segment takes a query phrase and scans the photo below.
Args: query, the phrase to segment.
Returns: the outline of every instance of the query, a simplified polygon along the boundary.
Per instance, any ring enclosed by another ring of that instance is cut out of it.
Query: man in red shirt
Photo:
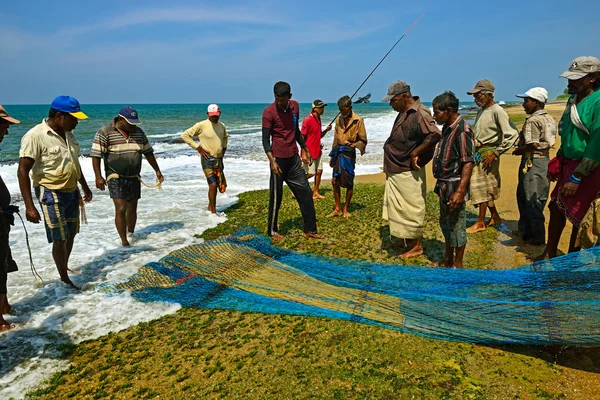
[[[262,137],[263,147],[269,160],[271,172],[269,188],[270,188],[270,196],[268,218],[268,235],[275,241],[282,241],[285,237],[278,233],[278,212],[281,205],[283,182],[287,183],[299,204],[304,221],[304,237],[320,239],[324,236],[317,233],[315,209],[311,189],[305,174],[301,166],[302,162],[306,163],[311,162],[311,155],[302,137],[299,127],[299,103],[291,99],[291,86],[285,82],[277,82],[274,87],[275,102],[265,108],[262,115]],[[301,148],[302,161],[298,154],[297,143]]]
[[[308,179],[315,177],[315,182],[313,192],[313,199],[321,199],[326,197],[319,193],[319,187],[323,170],[321,138],[332,129],[331,123],[322,131],[321,117],[327,104],[320,100],[315,100],[312,104],[312,108],[311,112],[305,119],[302,124],[301,133],[312,158],[312,162],[308,164],[304,164],[304,170]]]

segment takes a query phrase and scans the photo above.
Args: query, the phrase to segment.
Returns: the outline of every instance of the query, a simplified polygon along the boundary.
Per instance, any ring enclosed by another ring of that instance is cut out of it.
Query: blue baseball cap
[[[137,111],[132,107],[128,106],[125,106],[120,110],[118,115],[126,120],[129,124],[134,125],[139,125],[142,123],[139,119]]]
[[[89,117],[81,111],[80,104],[75,98],[68,96],[57,96],[53,101],[50,108],[63,112],[68,113],[77,118],[83,120]]]

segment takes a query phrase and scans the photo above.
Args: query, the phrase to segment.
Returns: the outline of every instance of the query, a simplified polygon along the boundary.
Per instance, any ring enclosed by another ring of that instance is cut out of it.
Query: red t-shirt
[[[284,111],[278,108],[274,102],[264,109],[262,116],[262,128],[270,128],[272,140],[272,152],[274,157],[281,158],[290,158],[299,153],[295,137],[299,116],[299,103],[291,99],[288,109]]]
[[[302,124],[301,132],[304,137],[305,142],[307,147],[310,152],[312,158],[316,159],[320,157],[322,152],[321,147],[321,137],[322,131],[320,118],[316,116],[311,112],[305,119]]]

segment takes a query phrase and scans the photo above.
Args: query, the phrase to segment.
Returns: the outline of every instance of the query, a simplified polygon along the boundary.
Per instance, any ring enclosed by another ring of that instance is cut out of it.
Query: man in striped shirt
[[[440,198],[440,225],[445,238],[445,255],[442,265],[448,267],[463,268],[463,257],[467,241],[466,234],[466,218],[465,203],[474,162],[474,151],[475,145],[473,132],[470,126],[458,113],[459,102],[454,93],[448,91],[436,97],[433,101],[433,117],[437,123],[443,125],[442,136],[437,146],[433,160],[433,173],[436,180],[435,192]]]
[[[138,126],[141,122],[135,109],[131,107],[123,107],[113,122],[102,127],[95,136],[90,154],[95,174],[96,187],[103,191],[107,185],[115,206],[115,224],[123,246],[130,246],[129,241],[133,239],[137,216],[137,204],[141,194],[141,182],[139,176],[141,169],[142,155],[144,155],[155,172],[158,181],[162,183],[164,178],[159,168],[151,146],[143,130]],[[100,159],[104,160],[106,179],[101,174]]]

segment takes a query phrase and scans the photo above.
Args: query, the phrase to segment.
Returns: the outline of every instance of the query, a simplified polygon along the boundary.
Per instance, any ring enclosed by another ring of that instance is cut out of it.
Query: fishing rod
[[[427,13],[423,13],[403,34],[395,43],[379,62],[373,69],[350,98],[352,100],[377,69],[388,56],[394,49],[398,44],[410,31]],[[339,110],[338,112],[331,122],[330,125],[334,123],[337,118],[340,114]]]

